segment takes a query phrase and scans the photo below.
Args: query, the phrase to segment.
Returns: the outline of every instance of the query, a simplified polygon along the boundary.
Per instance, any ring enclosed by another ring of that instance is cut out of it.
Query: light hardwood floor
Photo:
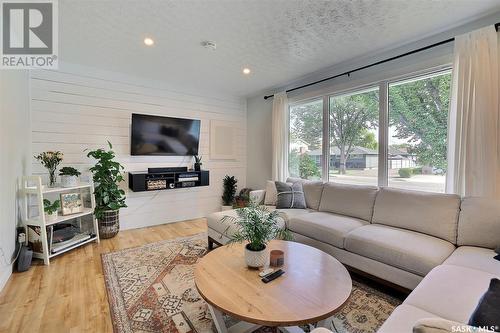
[[[134,247],[166,239],[187,236],[207,231],[206,219],[193,220],[139,229],[121,231],[116,237],[106,240],[102,240],[100,244],[93,243],[77,249],[52,260],[50,266],[44,266],[42,261],[36,260],[28,272],[13,274],[0,295],[0,332],[112,332],[112,327],[101,262],[101,254],[127,248]]]

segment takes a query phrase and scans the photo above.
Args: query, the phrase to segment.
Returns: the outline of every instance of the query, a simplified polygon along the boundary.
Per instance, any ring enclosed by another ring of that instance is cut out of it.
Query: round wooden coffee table
[[[195,271],[195,284],[200,294],[208,303],[217,328],[220,333],[243,331],[249,331],[249,325],[286,327],[285,331],[295,331],[294,326],[318,322],[318,326],[328,327],[329,319],[349,298],[352,288],[352,280],[346,268],[336,259],[322,251],[309,246],[294,242],[274,240],[269,243],[268,250],[279,249],[285,252],[285,263],[281,268],[286,272],[282,276],[266,284],[262,282],[257,270],[247,268],[244,259],[244,244],[237,244],[222,246],[208,253],[197,263]],[[224,323],[221,312],[226,313],[243,322],[228,329]]]

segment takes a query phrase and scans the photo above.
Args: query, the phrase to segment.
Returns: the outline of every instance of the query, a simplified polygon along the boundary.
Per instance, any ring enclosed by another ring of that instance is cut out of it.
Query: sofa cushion
[[[307,207],[315,210],[319,209],[320,202],[323,190],[323,181],[316,181],[304,180],[299,178],[295,178],[289,177],[286,182],[301,182],[303,186],[303,189]]]
[[[275,206],[277,201],[277,193],[276,186],[274,182],[275,181],[268,180],[267,182],[266,180],[266,185],[264,203],[266,205]]]
[[[458,235],[457,244],[460,246],[465,245],[485,247],[493,249],[500,245],[500,202],[491,199],[472,197],[462,199],[461,209],[458,227]]]
[[[344,239],[346,234],[358,227],[368,224],[366,221],[359,219],[346,216],[322,212],[312,212],[314,213],[304,214],[291,218],[288,223],[288,228],[294,232],[308,237],[340,248],[344,248]]]
[[[373,207],[378,190],[378,187],[374,186],[349,185],[330,182],[324,184],[319,210],[325,212],[329,212],[359,218],[370,222],[373,212]]]
[[[392,266],[424,277],[434,267],[441,264],[455,249],[454,245],[441,239],[427,235],[407,230],[381,225],[374,224],[364,226],[353,230],[346,237],[344,244],[345,248],[349,251]]]
[[[496,277],[489,273],[465,267],[450,265],[440,265],[432,270],[413,291],[405,300],[404,304],[412,305],[423,309],[446,319],[461,322],[466,324],[477,305],[480,298],[487,290],[491,279]]]
[[[378,333],[412,333],[413,328],[416,323],[420,320],[424,318],[440,318],[434,314],[413,306],[405,304],[402,304],[396,308],[389,317],[383,324],[377,332]]]
[[[376,198],[372,222],[415,231],[441,238],[455,244],[457,237],[457,227],[460,203],[460,196],[451,194],[444,194],[405,190],[389,188],[381,188]]]
[[[306,204],[302,184],[298,182],[296,183],[287,183],[275,181],[277,193],[277,200],[276,207],[279,209],[306,209]]]
[[[462,323],[441,318],[423,318],[416,322],[413,328],[413,333],[445,333],[468,332],[479,332],[478,328],[472,326],[466,325]],[[493,332],[494,331],[484,330],[481,329],[480,332],[483,333]]]
[[[494,274],[500,278],[500,262],[494,259],[495,253],[494,251],[489,249],[477,247],[461,246],[455,250],[449,258],[447,258],[443,264],[453,265],[466,267],[483,271]]]

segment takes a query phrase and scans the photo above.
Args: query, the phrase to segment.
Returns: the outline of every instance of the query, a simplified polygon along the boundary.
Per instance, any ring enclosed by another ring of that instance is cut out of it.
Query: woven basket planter
[[[99,238],[104,239],[111,238],[117,235],[119,231],[119,210],[109,210],[102,213],[104,214],[103,218],[99,220]]]

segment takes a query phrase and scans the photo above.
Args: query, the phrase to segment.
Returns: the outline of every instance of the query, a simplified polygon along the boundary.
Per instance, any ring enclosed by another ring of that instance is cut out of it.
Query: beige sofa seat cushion
[[[420,276],[424,276],[435,267],[443,262],[455,249],[454,245],[444,240],[427,235],[407,230],[381,225],[374,224],[361,227],[354,230],[347,235],[344,244],[345,248],[349,251],[406,271],[416,274]]]
[[[389,188],[381,188],[376,198],[372,222],[405,229],[416,231],[441,238],[455,244],[457,237],[457,228],[460,203],[460,196],[452,194],[444,194],[405,190]]]
[[[334,246],[340,248],[344,248],[344,239],[347,233],[355,229],[368,224],[366,221],[346,216],[321,212],[312,212],[314,213],[304,214],[291,218],[288,223],[289,229],[294,232],[308,237]]]
[[[416,323],[420,320],[424,318],[439,318],[438,316],[432,313],[426,311],[417,307],[405,304],[401,304],[401,305],[397,307],[379,329],[377,332],[380,333],[412,333],[413,328]]]
[[[483,271],[493,274],[500,278],[500,262],[493,257],[497,255],[493,250],[479,247],[461,246],[455,250],[449,258],[447,258],[444,264],[451,265],[461,266]]]
[[[457,331],[462,332],[479,332],[478,328],[467,325],[463,323],[448,320],[440,318],[423,318],[416,322],[413,328],[413,333],[456,333]],[[480,331],[485,333],[494,331],[482,330]]]
[[[404,303],[418,307],[435,314],[446,319],[466,323],[475,309],[479,300],[489,287],[490,280],[496,276],[489,273],[465,267],[450,265],[440,265],[432,270],[407,298]]]
[[[305,180],[298,178],[289,177],[286,181],[292,183],[297,182],[301,182],[303,186],[303,190],[305,198],[307,208],[318,210],[322,195],[324,182],[320,181],[315,181]]]
[[[461,246],[464,245],[484,247],[493,249],[500,245],[500,202],[491,199],[472,197],[462,199],[460,216],[458,228],[458,234],[457,245]]]
[[[318,211],[327,212],[359,218],[367,221],[371,221],[373,211],[373,207],[378,190],[378,187],[374,186],[348,185],[330,182],[324,184],[323,192]]]

